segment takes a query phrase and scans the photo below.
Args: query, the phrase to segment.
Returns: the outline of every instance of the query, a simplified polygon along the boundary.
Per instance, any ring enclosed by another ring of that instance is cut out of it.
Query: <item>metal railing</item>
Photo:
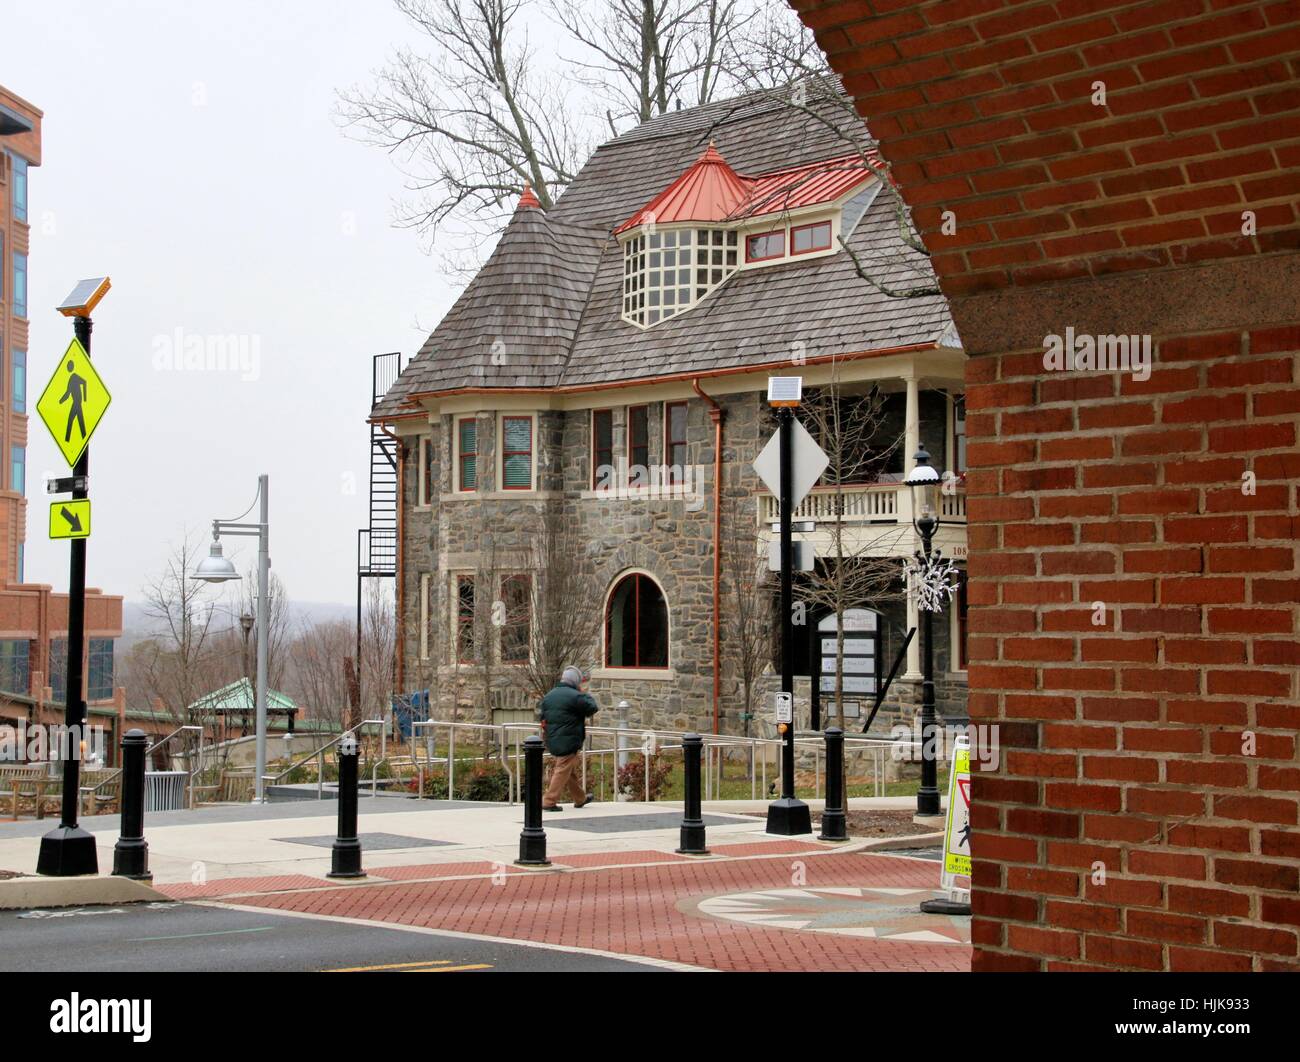
[[[193,808],[193,780],[202,768],[204,728],[195,724],[179,726],[158,741],[148,747],[145,754],[146,758],[181,733],[189,731],[197,731],[199,736],[197,755],[199,766],[195,771],[188,772],[185,781],[186,803]],[[79,795],[83,810],[92,804],[98,791],[103,787],[119,780],[123,768],[118,768],[92,786],[79,786]],[[85,810],[86,815],[92,813]]]
[[[325,744],[314,750],[276,774],[264,774],[262,778],[264,787],[276,784],[282,779],[313,759],[317,761],[317,800],[324,799],[324,780],[325,753],[340,743],[346,736],[358,733],[364,728],[370,726],[380,726],[381,753],[372,770],[372,797],[377,790],[377,773],[379,764],[387,760],[386,743],[386,720],[369,719],[362,721],[352,728],[344,731]]]
[[[491,724],[443,720],[413,722],[410,759],[416,774],[418,794],[423,794],[426,773],[442,767],[447,777],[446,800],[456,799],[457,732],[479,737],[490,758],[499,760],[507,773],[509,804],[521,802],[523,782],[523,738],[540,731],[536,723]],[[585,790],[588,779],[588,764],[594,760],[614,768],[600,770],[601,798],[618,796],[618,770],[636,755],[642,758],[643,800],[652,801],[650,762],[656,754],[680,751],[686,732],[657,730],[625,726],[588,726],[581,761],[581,778]],[[751,736],[703,734],[702,773],[705,800],[723,800],[724,767],[729,758],[746,760],[751,800],[767,797],[769,763],[773,782],[779,781],[783,739]],[[850,758],[869,766],[874,796],[885,796],[887,762],[905,752],[914,759],[920,747],[918,742],[844,735],[845,771],[851,775]],[[825,745],[822,736],[809,734],[795,739],[796,758],[812,759],[815,800],[823,795]],[[445,730],[445,740],[438,739]]]

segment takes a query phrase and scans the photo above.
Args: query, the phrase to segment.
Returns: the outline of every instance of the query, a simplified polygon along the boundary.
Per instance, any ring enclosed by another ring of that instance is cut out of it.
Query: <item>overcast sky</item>
[[[252,501],[259,472],[271,475],[272,566],[298,600],[348,602],[354,598],[356,530],[366,522],[370,356],[383,351],[413,352],[456,294],[412,231],[392,227],[392,206],[402,193],[402,176],[382,150],[345,138],[333,119],[334,90],[363,82],[411,32],[388,0],[281,1],[219,0],[43,0],[39,3],[5,3],[0,18],[0,82],[44,111],[42,166],[30,174],[29,412],[71,337],[71,323],[53,311],[79,278],[109,274],[114,287],[94,316],[93,359],[114,398],[92,445],[91,482],[95,529],[88,548],[88,583],[132,600],[187,530],[206,547],[210,519],[237,517]],[[67,589],[68,546],[46,539],[44,478],[68,472],[43,425],[33,416],[29,427],[26,579]],[[167,369],[190,337],[240,336],[249,360],[232,370]],[[227,542],[242,570],[255,558],[249,539]]]

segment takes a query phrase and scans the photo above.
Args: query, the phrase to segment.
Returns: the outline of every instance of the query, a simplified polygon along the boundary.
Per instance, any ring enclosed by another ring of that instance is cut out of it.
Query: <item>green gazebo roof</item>
[[[206,694],[188,707],[189,712],[221,714],[233,714],[250,713],[255,710],[255,699],[252,685],[246,677]],[[299,711],[298,705],[289,696],[274,690],[267,690],[267,713],[287,714]]]

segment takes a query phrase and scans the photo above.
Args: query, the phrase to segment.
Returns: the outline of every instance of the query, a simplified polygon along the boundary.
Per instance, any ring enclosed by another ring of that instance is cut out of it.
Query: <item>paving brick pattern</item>
[[[322,888],[331,884],[327,879],[300,875],[272,876],[219,879],[200,884],[182,883],[161,884],[156,886],[157,891],[177,900],[218,898],[248,893],[266,893],[279,891]]]
[[[565,866],[591,868],[686,861],[690,858],[672,853],[648,850],[617,852],[576,854],[550,857],[553,863]]]
[[[882,941],[844,935],[767,928],[704,917],[693,910],[699,899],[736,892],[789,887],[797,880],[810,886],[852,885],[873,887],[933,889],[937,883],[935,868],[916,860],[843,853],[792,860],[788,858],[688,861],[614,869],[511,875],[499,885],[485,878],[334,889],[249,897],[237,901],[247,906],[354,918],[586,948],[664,959],[723,971],[963,971],[969,969],[970,949],[961,945]]]

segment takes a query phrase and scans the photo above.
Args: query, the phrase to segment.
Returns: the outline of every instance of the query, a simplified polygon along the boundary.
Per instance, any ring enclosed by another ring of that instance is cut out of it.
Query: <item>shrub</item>
[[[477,762],[463,782],[458,772],[457,781],[457,796],[461,799],[489,802],[506,802],[509,798],[509,775],[502,764],[495,760]]]
[[[509,798],[509,774],[498,760],[474,762],[457,762],[454,799],[489,802],[506,802]],[[448,797],[447,776],[441,771],[425,774],[422,796],[427,799],[444,800]],[[410,793],[418,793],[418,777],[410,779],[406,787]]]
[[[650,764],[649,785],[649,800],[659,800],[674,765],[666,756],[656,753],[651,756],[635,755],[618,771],[618,790],[633,800],[646,800],[646,783],[645,766],[648,758]]]

